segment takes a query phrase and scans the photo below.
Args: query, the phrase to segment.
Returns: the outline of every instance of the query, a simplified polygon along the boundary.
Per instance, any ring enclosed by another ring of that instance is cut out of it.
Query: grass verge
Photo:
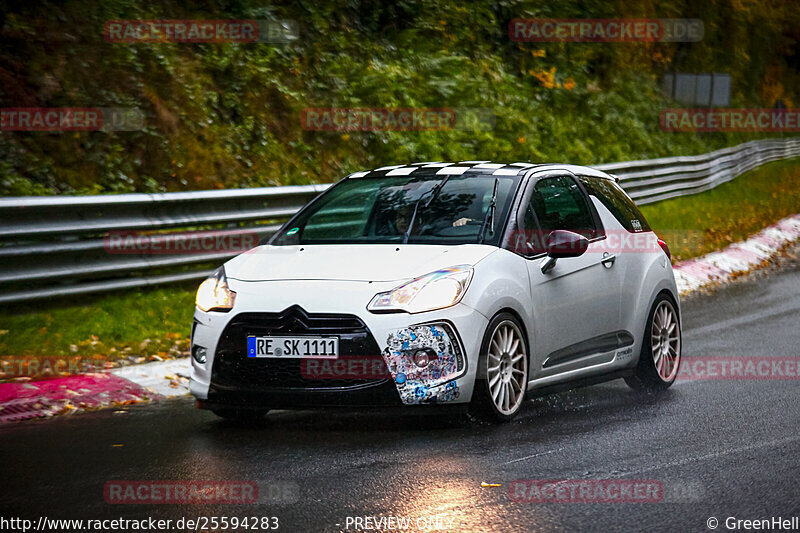
[[[667,200],[640,207],[652,228],[664,238],[670,247],[674,262],[682,261],[721,249],[734,242],[743,240],[748,236],[783,218],[800,212],[800,159],[769,163],[711,190],[695,195]]]
[[[140,361],[155,356],[166,358],[187,353],[196,283],[153,289],[144,289],[37,303],[25,304],[0,312],[0,356],[99,357]],[[641,207],[651,226],[667,240],[675,260],[680,261],[716,250],[743,239],[784,217],[800,212],[800,160],[770,163],[715,189],[697,195],[669,200]]]
[[[182,283],[178,285],[122,291],[100,295],[22,304],[0,314],[0,356],[104,357],[110,359],[130,358],[138,362],[142,358],[167,358],[187,354],[189,347],[189,338],[194,306],[194,296],[197,284]]]

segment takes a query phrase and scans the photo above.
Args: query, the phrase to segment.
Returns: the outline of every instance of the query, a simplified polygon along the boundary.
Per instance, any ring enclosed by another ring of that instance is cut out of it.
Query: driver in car
[[[394,222],[394,226],[398,233],[403,234],[406,232],[413,216],[413,205],[409,205],[396,210]],[[476,220],[466,217],[462,217],[452,222],[451,227],[460,227],[472,222],[477,222]],[[421,219],[423,215],[420,211],[417,214],[417,219],[412,233],[418,234],[425,225]]]

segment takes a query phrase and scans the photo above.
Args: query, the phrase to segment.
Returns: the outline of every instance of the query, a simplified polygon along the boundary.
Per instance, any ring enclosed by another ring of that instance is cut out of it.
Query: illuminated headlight
[[[474,269],[468,265],[460,265],[436,271],[417,278],[386,292],[377,294],[368,305],[368,310],[374,312],[381,312],[404,311],[410,313],[417,313],[450,307],[458,303],[462,298],[470,282]]]
[[[222,267],[204,281],[202,282],[197,291],[196,298],[196,306],[201,310],[206,312],[211,311],[217,311],[226,312],[233,308],[235,301],[236,293],[229,289],[224,269]]]

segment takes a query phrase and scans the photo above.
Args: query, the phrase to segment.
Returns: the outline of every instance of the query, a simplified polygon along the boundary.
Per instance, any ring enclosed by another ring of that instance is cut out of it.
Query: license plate
[[[339,353],[338,337],[284,337],[268,336],[264,337],[248,336],[247,340],[248,346],[248,357],[257,358],[337,358]]]

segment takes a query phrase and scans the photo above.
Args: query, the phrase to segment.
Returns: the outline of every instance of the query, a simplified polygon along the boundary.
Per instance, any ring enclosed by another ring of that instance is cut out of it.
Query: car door
[[[621,304],[619,292],[620,281],[614,265],[615,257],[604,250],[604,232],[596,211],[575,176],[566,171],[534,173],[523,201],[523,234],[528,237],[527,265],[531,292],[532,315],[536,317],[536,357],[533,363],[536,377],[543,377],[593,365],[613,358],[613,350],[617,346]],[[541,266],[549,233],[558,229],[567,230],[582,234],[590,240],[587,252],[578,257],[558,259],[552,269],[543,272]]]

